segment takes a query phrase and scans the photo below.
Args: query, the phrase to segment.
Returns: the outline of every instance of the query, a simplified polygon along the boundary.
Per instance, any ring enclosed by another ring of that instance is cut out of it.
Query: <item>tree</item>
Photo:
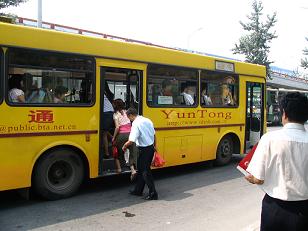
[[[21,3],[28,1],[26,0],[0,0],[0,10],[6,8],[10,6],[17,6]],[[17,15],[12,14],[8,14],[2,13],[0,11],[0,17],[1,21],[5,22],[14,23],[16,21]]]
[[[301,66],[306,69],[308,69],[308,61],[307,57],[305,57],[305,58],[301,60]],[[305,56],[308,56],[308,48],[305,48],[303,51],[303,53]],[[308,38],[305,39],[308,41]]]
[[[246,17],[249,19],[249,23],[240,22],[244,30],[249,32],[248,34],[240,37],[239,42],[232,50],[234,54],[241,54],[245,55],[245,61],[256,64],[265,65],[266,67],[267,76],[270,78],[269,72],[270,70],[270,64],[274,62],[269,60],[268,56],[270,48],[269,43],[271,43],[272,39],[277,38],[275,32],[269,32],[275,25],[277,21],[276,16],[276,12],[271,16],[267,15],[267,19],[265,23],[261,22],[262,11],[263,9],[262,2],[254,0],[252,6],[254,11]]]
[[[24,2],[28,0],[0,0],[0,9],[6,8],[10,6],[18,6],[19,4]]]

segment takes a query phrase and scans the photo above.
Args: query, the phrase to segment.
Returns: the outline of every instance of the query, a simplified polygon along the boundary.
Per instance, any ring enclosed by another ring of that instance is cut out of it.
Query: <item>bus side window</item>
[[[198,88],[198,70],[185,68],[173,67],[161,65],[148,65],[147,88],[147,105],[154,107],[195,107],[197,104],[197,97],[196,93]]]
[[[62,54],[51,52],[17,48],[8,48],[8,78],[18,74],[23,76],[23,85],[21,90],[24,92],[25,101],[23,103],[38,105],[45,104],[64,104],[68,106],[79,104],[91,105],[94,101],[93,87],[94,79],[95,62],[92,58],[68,54]],[[56,100],[55,91],[58,86],[62,86],[67,90],[62,100]],[[17,102],[10,101],[13,104]]]
[[[200,92],[201,106],[204,107],[234,107],[238,106],[238,75],[219,72],[209,71],[201,71],[201,88]]]

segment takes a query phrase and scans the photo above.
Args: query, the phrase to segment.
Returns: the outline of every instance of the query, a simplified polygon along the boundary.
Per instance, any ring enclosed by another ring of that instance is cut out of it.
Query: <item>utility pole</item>
[[[42,0],[38,0],[38,11],[37,26],[38,28],[42,28]]]

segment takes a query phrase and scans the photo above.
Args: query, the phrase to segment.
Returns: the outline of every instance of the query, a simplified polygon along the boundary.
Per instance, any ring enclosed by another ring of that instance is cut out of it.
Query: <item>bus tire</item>
[[[33,183],[35,192],[39,195],[46,199],[51,200],[55,200],[64,198],[69,197],[76,193],[80,186],[83,180],[84,176],[84,165],[82,160],[80,156],[73,151],[69,149],[58,149],[48,153],[39,160],[36,166],[33,177]]]
[[[214,162],[216,166],[222,166],[228,164],[231,160],[234,148],[234,144],[232,138],[229,136],[224,136],[220,141],[218,145],[216,153],[216,157],[215,162]]]

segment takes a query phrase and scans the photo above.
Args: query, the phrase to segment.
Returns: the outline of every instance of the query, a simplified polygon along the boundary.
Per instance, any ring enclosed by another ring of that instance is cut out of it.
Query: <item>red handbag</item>
[[[151,166],[154,167],[160,167],[164,166],[165,162],[165,161],[158,152],[155,152],[154,155]]]
[[[115,144],[113,144],[112,147],[112,154],[114,158],[118,158],[118,150]]]

